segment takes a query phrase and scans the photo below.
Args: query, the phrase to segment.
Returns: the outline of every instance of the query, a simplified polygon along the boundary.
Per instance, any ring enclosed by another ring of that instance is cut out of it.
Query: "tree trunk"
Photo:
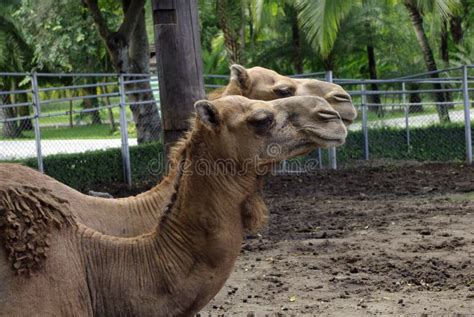
[[[20,133],[23,131],[29,131],[33,130],[33,126],[32,121],[31,119],[24,119],[20,121],[20,125],[19,127]],[[29,106],[25,106],[23,107],[19,107],[18,109],[18,113],[20,117],[25,117],[30,116],[30,110]],[[26,95],[23,96],[26,98],[17,98],[18,102],[27,102],[27,100]]]
[[[255,38],[256,34],[255,29],[253,22],[253,19],[247,19],[248,26],[249,30],[249,35],[250,51],[253,51],[255,44]],[[250,1],[248,4],[248,11],[250,12],[252,11]]]
[[[417,92],[409,94],[409,102],[412,103],[421,103],[422,99],[421,95]],[[419,113],[424,111],[423,106],[421,105],[410,105],[408,109],[410,113]],[[415,91],[419,89],[419,84],[413,83],[408,86],[409,91],[410,90]]]
[[[162,131],[161,120],[155,100],[152,92],[147,92],[128,94],[128,98],[131,103],[149,101],[149,103],[130,106],[136,126],[138,143],[143,143],[153,141],[160,140]],[[149,45],[145,23],[145,13],[143,9],[142,12],[130,41],[129,55],[130,61],[130,72],[140,74],[144,73],[149,74]],[[131,90],[151,90],[151,85],[149,81],[126,86]],[[143,77],[140,77],[136,80],[143,80]]]
[[[448,31],[447,22],[445,19],[442,24],[441,33],[440,54],[445,66],[446,67],[450,66],[449,65],[449,60],[448,41]]]
[[[92,98],[84,98],[83,101],[83,105],[84,109],[89,109],[96,108],[99,106],[99,102],[97,98],[98,97],[94,97]],[[94,110],[86,113],[91,119],[91,123],[94,124],[101,124],[100,112],[98,110]],[[97,88],[95,87],[88,87],[83,89],[85,95],[88,96],[95,96],[97,95]],[[91,80],[86,81],[91,84],[91,83],[95,83],[95,79],[91,77]]]
[[[367,45],[367,52],[369,71],[369,75],[370,79],[375,80],[377,79],[376,61],[374,49],[373,45]],[[381,102],[380,95],[377,94],[373,95],[369,95],[369,99],[371,103],[376,104],[376,105],[369,107],[369,110],[376,112],[378,117],[383,117],[384,113],[383,106],[380,106]],[[378,92],[379,89],[377,83],[371,83],[370,87],[372,91]]]
[[[418,8],[415,0],[406,0],[405,5],[408,11],[419,44],[422,50],[425,63],[428,71],[436,71],[437,69],[436,63],[434,58],[433,53],[431,48],[423,26],[423,19],[421,14]],[[441,123],[445,123],[450,122],[448,107],[446,104],[438,104],[436,107],[438,113],[439,119]],[[433,87],[437,92],[434,93],[435,101],[439,103],[445,103],[446,101],[445,94],[438,90],[442,90],[442,85],[438,83],[434,83]],[[433,78],[439,78],[439,73],[435,73],[430,76]]]
[[[98,5],[98,0],[83,0],[93,18],[99,33],[105,43],[115,71],[119,73],[149,73],[149,52],[148,41],[145,24],[144,6],[146,2],[145,0],[122,0],[122,5],[124,13],[124,19],[118,31],[114,32],[110,31]],[[138,143],[150,142],[159,140],[161,135],[161,121],[157,107],[152,93],[148,92],[128,94],[128,99],[131,103],[136,102],[151,101],[147,103],[131,106],[134,120],[137,129],[137,139]],[[125,86],[126,90],[143,90],[150,89],[152,85],[148,82]],[[127,77],[127,81],[134,78]]]
[[[155,43],[157,50],[157,64],[160,87],[160,98],[162,106],[163,128],[164,141],[166,146],[165,151],[168,152],[169,146],[175,143],[189,129],[190,119],[194,111],[193,104],[198,100],[205,98],[202,68],[201,47],[199,34],[198,9],[195,1],[179,0],[171,2],[160,0],[152,0],[155,34]],[[175,23],[169,23],[170,16]]]
[[[332,50],[327,57],[323,59],[323,66],[325,71],[332,71],[334,68],[334,54]]]
[[[109,108],[108,111],[109,123],[111,127],[111,131],[114,132],[116,131],[116,126],[113,112],[112,108]],[[109,92],[106,85],[104,84],[105,85],[101,86],[101,90],[102,94],[108,94]],[[110,97],[108,95],[106,98],[106,105],[109,106],[111,105]]]
[[[459,44],[463,41],[464,34],[462,26],[462,17],[460,16],[452,16],[450,20],[450,29],[452,37],[453,40],[455,44]]]
[[[441,35],[440,54],[444,64],[444,67],[447,68],[449,67],[449,55],[448,38],[449,32],[448,34],[448,29],[447,20],[442,21]],[[445,91],[445,98],[447,102],[452,102],[452,99],[451,92],[447,91],[446,93]],[[446,84],[442,86],[444,87],[442,88],[450,88],[450,84]],[[447,105],[447,107],[452,108],[450,109],[454,108],[454,104],[450,103],[452,104]]]
[[[18,130],[19,128],[18,134],[21,134],[22,131],[31,131],[33,128],[32,120],[30,119],[26,119],[19,121],[19,123]],[[30,116],[30,110],[29,106],[23,106],[17,108],[19,118],[20,117],[25,117]],[[21,94],[17,94],[14,99],[14,103],[24,103],[28,102],[28,95],[23,93]],[[17,89],[19,84],[15,82],[14,87],[15,91]]]
[[[241,64],[241,46],[239,42],[239,37],[240,23],[237,25],[233,25],[232,20],[237,13],[238,7],[240,5],[240,1],[232,0],[217,0],[217,8],[219,20],[219,24],[223,32],[224,36],[224,42],[230,63],[233,64],[238,63],[236,64]],[[239,11],[239,16],[241,14]]]
[[[303,58],[300,31],[297,18],[297,13],[293,6],[286,4],[285,7],[285,11],[289,19],[291,24],[292,34],[292,38],[293,50],[294,54],[293,56],[294,66],[295,72],[299,74],[303,73],[304,69],[303,62]]]
[[[19,134],[18,121],[8,121],[3,123],[2,132],[3,137],[6,138],[15,138],[19,136]],[[3,115],[3,119],[9,119],[14,118],[16,117],[16,113],[15,108],[7,107],[9,108],[4,108],[2,109]],[[11,96],[9,95],[2,95],[1,98],[1,105],[7,105],[11,104]]]

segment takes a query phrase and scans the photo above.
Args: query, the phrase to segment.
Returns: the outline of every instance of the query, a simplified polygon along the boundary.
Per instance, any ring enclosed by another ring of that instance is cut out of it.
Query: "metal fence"
[[[43,157],[63,153],[75,153],[121,147],[123,169],[125,181],[130,185],[132,180],[129,146],[137,146],[137,134],[133,117],[139,115],[145,107],[159,107],[158,81],[156,75],[140,74],[84,74],[0,73],[0,161],[12,161],[36,158],[38,169],[44,172]],[[474,90],[474,66],[470,65],[398,78],[378,80],[362,80],[334,78],[331,72],[291,75],[297,78],[314,78],[338,83],[349,92],[358,111],[358,119],[352,124],[346,144],[338,149],[320,150],[305,158],[282,163],[278,172],[289,173],[306,171],[301,162],[312,158],[318,163],[312,168],[335,167],[357,160],[379,159],[448,161],[464,160],[472,164],[472,134],[471,119],[473,108],[472,94]],[[226,85],[229,76],[219,75],[205,75],[206,89],[210,90]],[[157,126],[151,139],[158,141],[160,137]],[[137,99],[138,94],[149,94],[148,98]]]
[[[0,161],[19,161],[35,157],[39,171],[44,172],[43,158],[47,155],[76,153],[113,148],[122,148],[122,161],[125,181],[131,185],[131,172],[129,146],[137,145],[136,131],[133,116],[140,115],[140,111],[149,106],[156,108],[159,115],[159,98],[158,79],[156,75],[140,74],[82,74],[22,73],[0,73],[0,112]],[[149,132],[149,138],[160,141],[160,131],[158,126],[154,131]],[[146,99],[136,97],[149,94]]]
[[[346,144],[338,149],[319,150],[305,158],[282,163],[276,172],[283,173],[294,173],[307,172],[308,168],[322,168],[326,166],[335,169],[339,165],[349,164],[355,161],[374,159],[440,161],[465,161],[472,164],[472,127],[471,120],[473,116],[474,66],[470,65],[396,78],[375,80],[333,78],[332,72],[326,72],[289,76],[320,79],[339,84],[350,93],[358,113],[358,118],[349,128],[350,132]],[[219,76],[211,75],[211,79],[228,80],[227,76]],[[314,159],[318,164],[304,164],[309,159]],[[209,87],[214,88],[221,87],[213,82]]]
[[[470,65],[398,78],[381,80],[364,80],[336,79],[335,82],[343,86],[352,96],[360,118],[350,129],[352,132],[347,144],[338,150],[342,161],[360,158],[366,160],[379,158],[425,160],[435,161],[464,160],[472,164],[472,126],[471,121],[473,110],[472,94],[474,90],[474,66]],[[363,150],[358,152],[354,147]],[[361,139],[355,140],[359,135]]]

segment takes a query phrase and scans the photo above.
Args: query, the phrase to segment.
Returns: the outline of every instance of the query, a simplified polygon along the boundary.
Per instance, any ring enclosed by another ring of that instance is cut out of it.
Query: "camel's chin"
[[[313,141],[317,148],[323,148],[336,147],[340,146],[344,144],[346,139],[346,136],[334,136],[312,135],[312,137]]]
[[[345,139],[341,139],[343,140],[336,140],[326,141],[328,140],[319,143],[318,146],[318,148],[325,148],[338,147],[344,144],[345,143]]]

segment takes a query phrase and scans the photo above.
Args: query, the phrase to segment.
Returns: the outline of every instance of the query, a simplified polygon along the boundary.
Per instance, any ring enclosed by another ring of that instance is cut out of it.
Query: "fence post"
[[[123,166],[124,180],[128,187],[131,188],[132,184],[131,169],[129,148],[128,137],[128,126],[126,114],[126,100],[124,79],[124,75],[120,73],[119,78],[119,82],[120,104],[120,120],[121,138],[121,142],[122,156]]]
[[[37,77],[37,73],[35,72],[31,74],[32,96],[33,100],[34,120],[34,128],[36,148],[38,165],[38,168],[41,173],[44,173],[44,169],[42,153],[41,142],[41,136],[39,118],[41,114],[41,104],[39,94],[39,90]]]
[[[318,148],[317,151],[318,158],[320,169],[323,169],[323,161],[322,152],[321,148]]]
[[[406,136],[407,148],[409,152],[410,150],[410,139],[409,120],[409,106],[407,105],[406,98],[406,86],[405,82],[402,82],[402,103],[404,107],[405,123],[406,132]]]
[[[329,150],[328,151],[329,165],[331,169],[337,169],[337,162],[336,149],[335,147],[331,147],[327,149]],[[325,77],[326,81],[332,83],[333,81],[333,74],[331,70],[330,70],[326,72]]]
[[[364,139],[364,158],[365,160],[369,160],[369,145],[368,132],[367,111],[367,97],[365,93],[366,89],[366,88],[365,84],[361,84],[361,97],[362,101],[361,105],[362,117],[362,127]]]
[[[463,93],[464,117],[465,121],[465,130],[466,152],[466,159],[468,164],[472,164],[472,154],[473,156],[472,147],[471,122],[470,115],[470,105],[468,85],[468,70],[467,66],[463,66],[463,83],[462,87]]]

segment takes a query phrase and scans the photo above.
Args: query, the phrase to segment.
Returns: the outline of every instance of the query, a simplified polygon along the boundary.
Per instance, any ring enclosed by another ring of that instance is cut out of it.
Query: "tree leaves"
[[[353,1],[337,0],[296,0],[296,7],[299,11],[299,15],[298,15],[302,29],[306,32],[306,37],[315,49],[319,51],[323,58],[328,57],[336,40],[338,33],[341,20],[345,18],[355,3]]]

